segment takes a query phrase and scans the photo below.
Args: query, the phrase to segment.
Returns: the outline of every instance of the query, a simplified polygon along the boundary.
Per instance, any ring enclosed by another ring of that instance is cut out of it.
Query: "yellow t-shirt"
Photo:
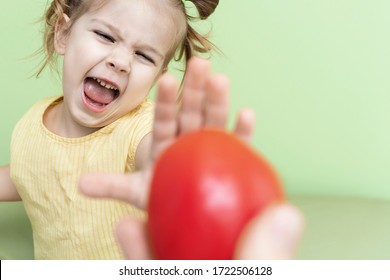
[[[61,102],[62,98],[57,97],[42,100],[33,106],[17,124],[12,135],[10,169],[11,167],[11,177],[23,201],[25,209],[32,224],[35,254],[35,259],[123,259],[121,252],[115,238],[115,226],[121,218],[131,215],[140,217],[144,217],[144,212],[126,203],[114,200],[104,199],[92,199],[84,196],[78,192],[78,182],[80,175],[89,172],[120,173],[131,172],[135,170],[135,154],[137,146],[143,137],[151,131],[154,111],[152,102],[146,101],[130,113],[111,124],[87,136],[79,138],[64,138],[50,132],[43,124],[43,115],[47,108],[54,102]]]

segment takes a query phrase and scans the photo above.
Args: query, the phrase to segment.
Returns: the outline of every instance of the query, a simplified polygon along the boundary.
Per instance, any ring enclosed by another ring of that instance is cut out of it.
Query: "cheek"
[[[76,73],[81,71],[85,71],[85,68],[92,64],[93,60],[91,58],[93,57],[92,54],[85,51],[80,50],[80,51],[72,53],[70,53],[68,57],[64,60],[64,67],[71,73]]]
[[[156,74],[152,75],[145,75],[135,74],[135,71],[133,71],[133,75],[130,74],[130,79],[125,93],[122,98],[123,98],[122,103],[123,108],[131,109],[131,110],[143,102],[148,95],[152,88],[155,83],[154,82],[156,78]]]
[[[72,38],[68,45],[71,46],[66,50],[64,58],[67,63],[67,67],[74,68],[70,71],[77,71],[77,69],[82,68],[89,67],[98,61],[102,56],[104,52],[91,38],[84,36],[85,40],[80,40],[78,36],[78,38]]]
[[[149,92],[154,85],[158,80],[160,76],[161,71],[157,69],[147,66],[142,65],[135,63],[131,68],[131,72],[129,78],[129,85],[130,87],[135,89],[136,88],[140,91],[145,91]]]
[[[98,56],[96,51],[88,51],[88,47],[81,47],[76,49],[69,49],[64,58],[63,67],[63,82],[65,88],[69,83],[69,87],[82,84],[87,74],[98,62]]]

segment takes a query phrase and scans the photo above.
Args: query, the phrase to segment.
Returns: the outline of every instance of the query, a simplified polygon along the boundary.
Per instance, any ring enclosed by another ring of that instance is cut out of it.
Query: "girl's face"
[[[67,34],[64,22],[56,32],[56,50],[59,54],[64,56],[63,75],[63,81],[64,101],[63,105],[64,118],[67,126],[75,126],[89,132],[91,128],[98,128],[108,125],[134,109],[143,101],[151,89],[153,85],[164,71],[166,57],[172,48],[176,38],[177,30],[173,17],[167,16],[167,6],[153,4],[161,1],[129,0],[111,0],[98,10],[88,12],[80,17],[72,26]]]

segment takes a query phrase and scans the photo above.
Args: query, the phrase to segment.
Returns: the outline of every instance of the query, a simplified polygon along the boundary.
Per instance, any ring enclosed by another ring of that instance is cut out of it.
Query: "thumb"
[[[126,259],[140,260],[144,260],[151,259],[151,252],[147,240],[147,232],[145,222],[130,217],[124,219],[120,221],[117,227],[117,238]]]
[[[129,174],[95,174],[91,173],[82,175],[79,181],[79,189],[81,193],[88,196],[98,198],[111,198],[121,200],[129,203],[141,209],[146,209],[149,179],[147,172],[136,172]]]
[[[256,216],[243,230],[237,243],[235,255],[235,259],[290,259],[294,258],[303,232],[303,226],[304,222],[303,217],[299,210],[292,206],[287,204],[285,204],[272,206],[264,212]]]

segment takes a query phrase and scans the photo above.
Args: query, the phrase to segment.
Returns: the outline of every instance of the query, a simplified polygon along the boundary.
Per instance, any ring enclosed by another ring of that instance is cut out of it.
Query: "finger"
[[[119,222],[116,233],[118,241],[121,247],[123,253],[126,259],[133,260],[146,260],[151,259],[151,255],[149,247],[147,241],[147,231],[144,223],[134,218],[126,218]]]
[[[177,120],[176,115],[177,111],[176,104],[176,100],[178,89],[178,83],[176,79],[172,75],[166,74],[161,79],[158,86],[154,122],[153,133],[152,156],[152,160],[155,160],[158,155],[173,141],[176,136],[177,130]]]
[[[244,108],[246,109],[241,109],[238,114],[234,130],[234,134],[238,137],[245,142],[249,144],[252,140],[254,131],[255,123],[255,114],[253,110],[248,108]]]
[[[145,182],[149,182],[149,178],[145,178],[150,175],[145,173],[137,172],[130,174],[88,174],[82,175],[79,181],[79,190],[84,194],[91,197],[100,198],[111,198],[125,201],[141,209],[145,209],[147,200],[147,187],[145,186]]]
[[[228,78],[223,75],[216,75],[207,80],[206,86],[206,93],[207,91],[205,114],[205,126],[207,127],[225,129],[227,123],[229,110],[229,93],[230,87]]]
[[[205,87],[207,79],[210,74],[211,66],[207,60],[198,58],[194,58],[189,61],[186,74],[184,78],[182,102],[179,114],[179,129],[180,133],[185,133],[196,130],[203,126],[204,120],[204,115],[203,108],[205,97]]]
[[[243,231],[238,242],[235,255],[237,259],[292,259],[295,255],[303,230],[303,216],[296,208],[290,205],[278,205],[266,210],[263,215],[259,215],[253,219]]]

